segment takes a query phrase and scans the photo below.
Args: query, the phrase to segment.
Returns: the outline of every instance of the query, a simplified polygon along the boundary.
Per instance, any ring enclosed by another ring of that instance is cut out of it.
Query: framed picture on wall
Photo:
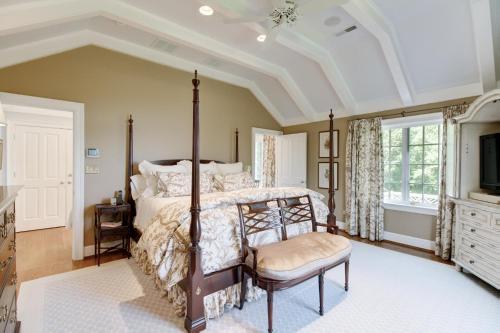
[[[329,135],[329,131],[322,131],[320,132],[319,133],[319,157],[322,158],[328,158],[329,156],[330,140]],[[333,157],[338,159],[339,155],[339,131],[334,129],[333,134]]]
[[[319,162],[318,165],[318,187],[322,189],[328,189],[329,187],[329,163],[327,162]],[[333,165],[333,173],[334,189],[338,191],[338,185],[339,181],[338,176],[339,172],[338,167],[338,162],[334,162]]]

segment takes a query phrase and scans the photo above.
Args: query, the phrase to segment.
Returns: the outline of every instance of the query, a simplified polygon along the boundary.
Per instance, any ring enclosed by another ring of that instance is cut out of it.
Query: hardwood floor
[[[65,228],[54,228],[41,230],[17,233],[17,267],[18,281],[21,282],[91,266],[96,265],[96,262],[93,256],[84,259],[80,261],[73,261],[71,257],[72,245],[71,246],[72,235],[72,231]],[[376,242],[371,242],[365,239],[349,235],[341,231],[340,234],[354,240],[380,247],[412,255],[447,264],[453,264],[449,261],[445,261],[434,255],[432,251],[425,250],[388,241]],[[122,253],[112,253],[101,257],[103,263],[124,258],[127,256]]]
[[[363,239],[358,236],[351,236],[343,231],[339,230],[339,234],[348,238],[351,239],[368,244],[379,247],[399,252],[415,256],[442,263],[446,264],[453,265],[453,262],[444,260],[434,254],[434,251],[428,250],[423,249],[386,240],[378,242],[373,242],[366,239]]]
[[[48,229],[16,233],[16,240],[17,272],[19,282],[27,281],[45,276],[52,275],[86,267],[96,265],[96,262],[93,256],[84,259],[80,261],[73,261],[71,256],[72,248],[72,230],[64,228],[54,228]],[[107,262],[127,257],[122,253],[112,253],[101,257],[102,263]]]

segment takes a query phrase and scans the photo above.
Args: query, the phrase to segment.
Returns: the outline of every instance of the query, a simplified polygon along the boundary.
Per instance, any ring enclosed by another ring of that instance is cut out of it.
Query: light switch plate
[[[100,168],[98,166],[90,165],[86,165],[85,169],[85,173],[88,174],[99,174],[100,172]]]

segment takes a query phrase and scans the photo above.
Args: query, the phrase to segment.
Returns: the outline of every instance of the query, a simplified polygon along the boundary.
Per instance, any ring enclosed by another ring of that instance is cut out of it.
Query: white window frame
[[[437,124],[443,124],[442,113],[432,113],[428,114],[388,119],[382,120],[382,129],[385,130],[389,129],[406,128]],[[387,199],[384,199],[383,207],[386,209],[436,216],[437,214],[437,206],[433,206],[427,205],[410,203],[409,201],[384,201]],[[409,155],[407,150],[408,144],[408,136],[403,134],[402,149],[403,154],[402,159],[403,170],[402,191],[403,195],[408,194],[409,175],[409,171],[407,167]]]
[[[255,150],[256,136],[260,134],[263,135],[272,135],[279,136],[283,135],[283,132],[281,131],[272,130],[259,128],[252,127],[251,131],[252,137],[251,147],[252,153],[252,171],[252,176],[255,180],[255,170],[256,164],[255,166],[256,161]]]

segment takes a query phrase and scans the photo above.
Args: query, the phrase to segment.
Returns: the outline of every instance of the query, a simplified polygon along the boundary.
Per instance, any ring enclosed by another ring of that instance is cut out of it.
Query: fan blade
[[[340,6],[348,2],[350,0],[310,0],[309,2],[302,4],[298,7],[302,14],[313,12],[321,11],[333,6]]]
[[[267,16],[243,16],[245,17],[233,18],[228,18],[223,20],[224,23],[229,24],[243,23],[256,22],[262,22],[266,20],[267,18]]]

